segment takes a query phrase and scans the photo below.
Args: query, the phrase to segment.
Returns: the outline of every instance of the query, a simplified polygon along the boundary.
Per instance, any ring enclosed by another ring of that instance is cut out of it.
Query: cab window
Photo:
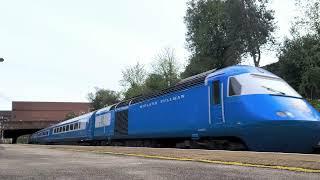
[[[220,97],[221,99],[220,90],[220,81],[214,81],[212,86],[213,86],[212,88],[213,92],[212,91],[213,102],[212,100],[213,104],[220,104]]]

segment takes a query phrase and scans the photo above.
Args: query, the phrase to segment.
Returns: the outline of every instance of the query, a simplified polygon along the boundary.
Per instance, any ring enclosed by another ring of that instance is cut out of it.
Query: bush
[[[313,99],[315,100],[308,99],[308,100],[313,106],[314,107],[320,112],[320,99]]]

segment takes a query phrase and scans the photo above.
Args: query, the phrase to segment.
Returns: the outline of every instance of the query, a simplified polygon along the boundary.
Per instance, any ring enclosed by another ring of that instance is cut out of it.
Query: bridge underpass
[[[15,130],[5,130],[4,133],[4,137],[5,139],[9,138],[12,139],[12,143],[15,144],[17,143],[18,136],[19,137],[23,135],[28,135],[33,133],[41,129],[17,129]]]
[[[4,127],[3,137],[6,138],[10,138],[12,139],[12,143],[17,143],[17,138],[23,135],[26,135],[31,134],[39,130],[57,123],[57,121],[7,121],[9,122],[5,122]]]

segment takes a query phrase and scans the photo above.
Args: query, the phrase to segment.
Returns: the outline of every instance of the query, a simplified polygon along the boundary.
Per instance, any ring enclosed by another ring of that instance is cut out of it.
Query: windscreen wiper
[[[286,95],[284,92],[276,90],[272,88],[264,86],[260,86],[270,91],[281,94],[282,95]]]

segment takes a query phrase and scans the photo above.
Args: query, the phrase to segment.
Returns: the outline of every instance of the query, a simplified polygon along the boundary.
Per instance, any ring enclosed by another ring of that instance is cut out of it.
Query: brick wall
[[[84,103],[62,102],[29,102],[17,101],[13,101],[12,104],[12,112],[11,121],[59,121],[64,120],[65,117],[67,113],[73,112],[79,115],[86,113],[90,111],[90,104],[88,103]]]

